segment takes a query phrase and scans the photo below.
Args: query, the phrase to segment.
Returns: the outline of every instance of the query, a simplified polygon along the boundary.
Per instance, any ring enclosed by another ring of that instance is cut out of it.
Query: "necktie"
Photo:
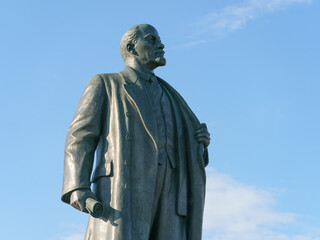
[[[155,97],[156,99],[160,99],[162,94],[162,91],[161,86],[160,86],[156,77],[153,73],[150,78],[151,84],[151,92],[154,98]]]

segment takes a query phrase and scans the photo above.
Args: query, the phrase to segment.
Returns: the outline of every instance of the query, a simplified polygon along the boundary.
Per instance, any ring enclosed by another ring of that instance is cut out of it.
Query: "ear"
[[[137,55],[136,51],[135,50],[135,45],[132,43],[128,43],[126,47],[127,51],[135,55]]]

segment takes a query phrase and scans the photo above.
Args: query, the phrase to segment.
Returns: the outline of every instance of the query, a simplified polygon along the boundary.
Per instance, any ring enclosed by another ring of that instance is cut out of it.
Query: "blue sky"
[[[0,68],[2,91],[0,95],[0,105],[2,112],[0,120],[1,134],[0,144],[2,164],[0,180],[3,184],[1,198],[1,239],[64,240],[76,240],[83,239],[87,221],[87,216],[60,201],[63,167],[63,150],[66,133],[78,100],[88,80],[96,73],[118,72],[124,67],[119,51],[120,39],[125,31],[135,24],[150,23],[158,29],[166,50],[167,66],[155,70],[156,74],[168,81],[181,93],[202,122],[206,122],[213,137],[209,150],[210,155],[204,228],[204,240],[320,240],[320,193],[319,189],[320,155],[320,85],[319,81],[320,57],[320,2],[315,0],[281,0],[167,1],[156,2],[144,1],[82,1],[77,0],[59,1],[21,1],[12,0],[0,2]]]

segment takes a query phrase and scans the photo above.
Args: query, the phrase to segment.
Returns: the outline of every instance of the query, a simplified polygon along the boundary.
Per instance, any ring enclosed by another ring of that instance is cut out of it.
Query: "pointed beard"
[[[157,57],[156,59],[155,57],[155,61],[159,66],[163,66],[166,65],[166,59],[163,57]]]

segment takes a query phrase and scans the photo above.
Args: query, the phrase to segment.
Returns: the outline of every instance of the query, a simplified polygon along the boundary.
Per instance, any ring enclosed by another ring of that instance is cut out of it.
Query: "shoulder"
[[[99,83],[103,81],[108,81],[117,80],[121,78],[119,74],[120,73],[100,73],[102,74],[97,74],[92,77],[89,82],[90,83]]]
[[[121,80],[121,77],[119,73],[100,73],[102,74],[97,74],[92,77],[89,81],[87,85],[88,88],[88,86],[100,88],[102,87],[106,88],[114,83],[120,82],[118,81]]]
[[[121,79],[121,77],[119,73],[100,73],[102,74],[98,74],[93,77],[98,76],[100,78],[102,79],[100,80],[109,81],[116,81],[114,80],[119,81],[117,80]]]
[[[100,95],[105,95],[109,98],[110,98],[121,89],[124,80],[123,79],[120,73],[100,73],[102,74],[97,74],[93,76],[90,80],[87,85],[88,88],[94,89],[93,91]]]

